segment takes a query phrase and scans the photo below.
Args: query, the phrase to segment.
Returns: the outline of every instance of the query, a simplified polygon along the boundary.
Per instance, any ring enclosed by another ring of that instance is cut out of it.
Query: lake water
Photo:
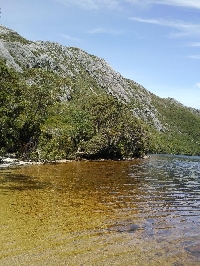
[[[14,169],[0,169],[0,265],[4,266],[59,265],[118,265],[122,266],[139,265],[164,265],[181,266],[200,265],[200,157],[153,155],[149,158],[144,160],[124,161],[92,161],[70,162],[51,165],[38,165],[26,166]]]

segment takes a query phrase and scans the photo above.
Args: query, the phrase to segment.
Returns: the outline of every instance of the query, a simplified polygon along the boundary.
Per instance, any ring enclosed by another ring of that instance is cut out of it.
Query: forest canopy
[[[105,94],[98,95],[93,93],[89,94],[77,93],[77,89],[73,89],[73,84],[67,78],[59,79],[56,73],[37,68],[33,69],[28,69],[22,74],[7,68],[4,62],[0,61],[1,84],[0,97],[0,140],[1,154],[6,153],[15,153],[19,156],[27,159],[42,160],[73,159],[97,159],[101,158],[112,159],[117,159],[137,157],[141,157],[145,155],[149,147],[149,135],[147,127],[140,119],[134,117],[131,111],[126,104],[121,102],[113,96]],[[65,98],[66,90],[70,85],[71,90],[71,94],[69,98]]]

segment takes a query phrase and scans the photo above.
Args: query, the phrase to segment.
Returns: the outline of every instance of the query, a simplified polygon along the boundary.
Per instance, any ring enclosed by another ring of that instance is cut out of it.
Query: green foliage
[[[135,118],[133,118],[132,114],[126,105],[120,102],[112,96],[105,95],[99,96],[94,95],[89,98],[87,98],[87,102],[82,106],[90,115],[91,122],[93,129],[93,136],[87,141],[82,142],[80,148],[84,156],[88,158],[100,158],[98,157],[108,158],[139,157],[143,156],[146,151],[146,146],[145,146],[148,142],[148,137],[147,132],[142,124],[142,122]]]
[[[22,157],[37,160],[45,160],[52,161],[60,159],[80,159],[84,158],[89,159],[97,159],[101,158],[112,159],[117,159],[139,157],[143,156],[148,152],[159,153],[182,154],[191,154],[200,155],[200,117],[189,110],[173,101],[156,98],[153,99],[153,103],[161,116],[162,123],[167,128],[165,132],[159,132],[154,128],[146,125],[146,123],[134,117],[130,106],[107,94],[90,78],[85,79],[83,74],[74,79],[62,78],[57,74],[46,69],[37,68],[33,69],[28,69],[22,73],[17,73],[7,68],[4,62],[0,60],[0,76],[1,80],[0,87],[0,154],[7,152],[15,152]]]
[[[41,128],[45,121],[51,113],[51,109],[59,103],[64,92],[64,88],[68,85],[68,80],[63,78],[63,79],[58,78],[56,74],[39,69],[34,69],[28,70],[21,76],[12,70],[8,69],[3,61],[0,61],[0,75],[1,79],[0,102],[0,146],[2,151],[7,152],[16,152],[26,157],[32,152],[32,148],[30,144],[32,139],[37,143],[41,134]]]
[[[40,137],[38,146],[40,151],[40,158],[45,159],[65,158],[76,159],[84,158],[91,159],[105,158],[120,159],[124,157],[140,157],[144,155],[147,150],[148,144],[148,134],[142,122],[134,118],[128,108],[117,100],[110,96],[103,96],[91,95],[89,96],[82,96],[78,101],[76,97],[74,101],[64,103],[60,103],[58,107],[55,111],[45,122],[42,128],[42,133]]]
[[[62,158],[116,158],[139,157],[148,152],[157,153],[186,154],[200,155],[200,117],[199,113],[183,106],[172,99],[162,99],[148,92],[140,85],[130,80],[120,78],[104,61],[77,48],[65,48],[57,44],[48,42],[42,42],[29,46],[32,42],[26,40],[15,32],[2,27],[1,39],[9,44],[5,47],[13,58],[24,71],[19,73],[7,68],[5,62],[0,60],[0,154],[8,152],[14,152],[23,157],[42,160],[54,160]],[[25,49],[29,59],[33,63],[27,61],[27,65],[34,68],[25,68],[26,62],[16,56],[14,50],[18,48]],[[132,108],[137,115],[145,121],[133,117]],[[118,95],[118,100],[107,93]],[[125,104],[126,96],[130,102]],[[37,57],[31,59],[32,53]],[[5,58],[9,59],[5,53]]]
[[[0,36],[1,38],[2,39],[9,42],[19,42],[23,44],[26,44],[30,42],[24,38],[17,33],[13,31],[7,29],[9,32],[10,33],[2,34],[2,32]]]
[[[23,109],[18,120],[21,129],[20,132],[20,137],[21,141],[26,142],[32,137],[38,138],[40,134],[40,128],[43,123],[48,116],[49,112],[49,108],[56,104],[57,101],[59,101],[59,96],[61,95],[60,86],[62,84],[57,84],[57,80],[54,74],[50,72],[50,73],[41,69],[32,69],[26,72],[25,72],[23,76],[24,80],[23,101],[24,108]]]
[[[172,99],[163,99],[156,97],[154,100],[154,104],[159,112],[162,116],[162,122],[167,125],[168,131],[161,133],[152,130],[153,134],[152,134],[150,151],[158,153],[178,154],[193,155],[200,155],[200,116],[192,112],[190,109],[183,106]]]
[[[92,134],[92,129],[89,115],[84,110],[77,106],[72,103],[69,104],[68,102],[63,103],[61,102],[52,108],[51,113],[44,123],[41,128],[41,136],[39,142],[40,150],[46,150],[45,138],[47,140],[46,143],[53,140],[54,144],[54,147],[60,147],[57,150],[58,154],[66,154],[61,158],[74,158],[74,155],[78,148],[80,143],[90,138]]]
[[[19,77],[15,72],[7,68],[4,62],[0,60],[0,147],[2,151],[8,150],[12,151],[17,148],[17,143],[19,135],[19,129],[16,120],[19,116],[22,109],[21,94],[22,96],[22,88]]]
[[[30,157],[34,159],[41,160],[54,161],[62,159],[67,157],[66,156],[64,142],[62,136],[58,135],[48,136],[44,134],[41,134],[39,138],[39,140],[38,149],[30,154]]]

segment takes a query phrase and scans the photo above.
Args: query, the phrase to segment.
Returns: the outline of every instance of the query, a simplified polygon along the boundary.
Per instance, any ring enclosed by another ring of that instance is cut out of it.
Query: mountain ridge
[[[135,108],[134,112],[136,116],[143,117],[147,122],[151,116],[156,128],[162,130],[164,127],[156,116],[156,112],[155,107],[152,108],[150,103],[151,101],[150,93],[141,85],[131,80],[126,79],[118,72],[114,71],[110,65],[103,59],[89,54],[78,48],[70,47],[66,47],[54,42],[45,41],[47,42],[40,41],[32,42],[28,41],[24,44],[24,39],[16,33],[7,29],[7,33],[16,36],[17,36],[18,41],[13,42],[13,37],[9,40],[7,35],[4,41],[0,41],[0,56],[6,60],[8,67],[12,67],[17,71],[22,72],[26,68],[45,68],[49,70],[52,70],[61,75],[73,77],[81,73],[81,68],[91,76],[98,85],[109,93],[126,102],[134,101],[138,101],[142,106],[145,98],[145,107],[141,107],[140,110],[145,108],[150,117],[146,117],[145,113],[141,114],[138,110],[138,108]]]
[[[30,69],[41,69],[48,72],[53,72],[61,79],[68,78],[73,86],[67,85],[64,89],[64,93],[61,99],[71,99],[74,90],[81,92],[83,96],[85,93],[99,95],[105,93],[114,97],[119,101],[126,104],[132,112],[133,116],[144,121],[152,130],[162,138],[162,133],[170,135],[174,132],[182,137],[186,131],[182,127],[181,123],[177,126],[172,120],[176,118],[176,115],[173,115],[170,121],[170,115],[178,111],[186,113],[186,117],[191,117],[195,121],[200,119],[200,110],[184,106],[173,98],[160,98],[144,88],[143,86],[132,80],[124,78],[120,73],[116,71],[103,59],[88,53],[78,48],[72,47],[67,47],[54,42],[45,41],[31,41],[27,40],[14,31],[0,25],[0,56],[6,63],[9,68],[13,68],[17,72],[22,73]],[[191,133],[188,133],[188,140],[191,136]],[[189,120],[186,127],[189,128]],[[168,108],[173,111],[169,113]],[[193,136],[191,142],[195,141]],[[154,148],[153,151],[160,151]],[[174,134],[173,139],[176,139]]]

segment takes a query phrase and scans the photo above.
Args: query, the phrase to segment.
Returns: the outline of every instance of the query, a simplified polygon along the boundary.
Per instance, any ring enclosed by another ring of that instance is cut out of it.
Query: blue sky
[[[5,26],[14,30],[26,38],[33,41],[38,40],[48,40],[56,42],[66,46],[71,46],[78,47],[89,53],[103,58],[110,64],[112,68],[119,72],[125,77],[133,80],[139,83],[152,92],[161,97],[171,97],[176,99],[185,105],[200,109],[200,0],[0,0],[1,14],[0,23]]]

